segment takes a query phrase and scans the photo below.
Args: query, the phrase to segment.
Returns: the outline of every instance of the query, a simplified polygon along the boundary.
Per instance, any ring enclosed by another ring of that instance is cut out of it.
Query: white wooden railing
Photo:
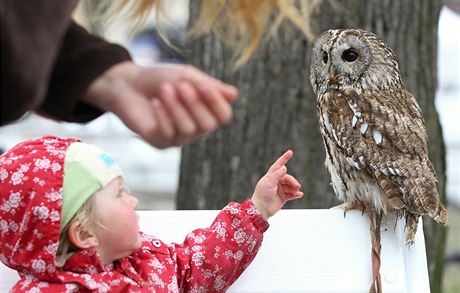
[[[254,261],[230,289],[229,292],[259,292],[264,293],[313,292],[317,293],[326,292],[348,292],[353,293],[368,292],[371,281],[371,269],[369,223],[367,216],[358,211],[349,211],[345,219],[341,209],[318,210],[308,209],[300,210],[283,210],[270,219],[270,227],[265,233],[264,243]],[[385,293],[400,293],[409,292],[418,293],[429,292],[429,284],[422,224],[420,222],[415,244],[409,248],[404,245],[404,220],[394,227],[394,223],[382,223],[381,241],[382,251],[381,277]],[[196,228],[209,226],[219,211],[140,211],[140,223],[142,231],[153,234],[167,242],[182,242],[186,234]],[[7,292],[18,278],[17,274],[0,263],[0,292]]]

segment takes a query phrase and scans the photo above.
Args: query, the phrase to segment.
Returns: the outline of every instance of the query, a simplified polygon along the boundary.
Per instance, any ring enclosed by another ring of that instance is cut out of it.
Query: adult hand
[[[160,65],[153,67],[141,67],[129,61],[115,65],[110,68],[90,85],[84,98],[85,101],[107,111],[113,112],[133,131],[137,133],[150,144],[159,148],[181,145],[215,130],[218,126],[229,122],[232,117],[232,109],[231,104],[235,101],[238,94],[237,89],[210,76],[189,65]]]
[[[282,208],[287,201],[303,197],[303,192],[300,191],[301,184],[291,175],[287,174],[287,169],[285,165],[293,156],[293,152],[289,150],[281,156],[278,159],[269,169],[267,173],[260,179],[255,188],[254,194],[251,199],[254,204],[265,219],[267,219],[272,216]]]

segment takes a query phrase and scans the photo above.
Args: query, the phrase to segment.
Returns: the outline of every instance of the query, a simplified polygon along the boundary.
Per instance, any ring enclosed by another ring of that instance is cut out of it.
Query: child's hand
[[[289,149],[273,164],[265,175],[260,179],[255,188],[254,194],[251,199],[254,204],[265,219],[267,219],[272,216],[282,208],[287,201],[294,199],[300,198],[304,195],[300,190],[301,185],[295,178],[287,173],[287,169],[285,165],[293,156],[293,152]]]

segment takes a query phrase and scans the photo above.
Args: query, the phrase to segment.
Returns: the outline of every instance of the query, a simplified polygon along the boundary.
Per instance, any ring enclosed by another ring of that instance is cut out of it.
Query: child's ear
[[[88,248],[95,247],[98,245],[98,241],[94,234],[87,230],[79,221],[74,221],[70,226],[68,231],[68,235],[69,239],[73,246],[74,246],[80,249],[86,249]]]

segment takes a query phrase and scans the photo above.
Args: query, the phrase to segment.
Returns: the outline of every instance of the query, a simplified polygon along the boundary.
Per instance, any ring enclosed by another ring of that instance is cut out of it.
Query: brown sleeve
[[[50,74],[63,37],[70,23],[70,15],[77,1],[48,0],[50,1],[32,0],[28,1],[2,0],[0,5],[1,53],[1,125],[5,124],[19,118],[28,111],[37,108],[43,101]]]
[[[80,101],[90,83],[112,66],[119,63],[130,59],[128,52],[121,46],[114,44],[108,43],[102,39],[87,33],[84,29],[72,22],[64,37],[61,49],[54,65],[48,85],[48,89],[44,102],[38,111],[60,120],[75,122],[87,122],[101,115],[103,112],[87,103]]]
[[[99,38],[92,36],[71,21],[71,14],[77,1],[73,0],[30,0],[26,1],[2,0],[0,5],[1,53],[1,125],[17,120],[28,111],[34,110],[56,119],[69,121],[82,122],[91,120],[102,113],[98,110],[79,101],[89,83],[111,66],[122,61],[130,59],[128,52],[119,46],[108,43]]]

